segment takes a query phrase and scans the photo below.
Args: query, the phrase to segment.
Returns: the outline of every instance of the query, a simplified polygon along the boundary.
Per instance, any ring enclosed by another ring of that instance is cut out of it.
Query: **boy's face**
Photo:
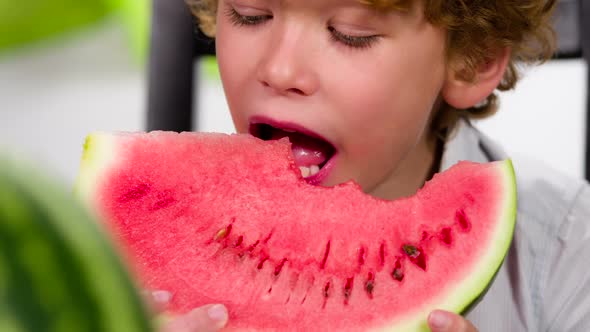
[[[301,171],[316,173],[315,165],[321,166],[319,173],[308,178],[310,182],[330,186],[353,179],[360,184],[364,191],[376,196],[390,199],[412,194],[423,184],[434,162],[434,149],[428,127],[431,116],[439,101],[439,94],[445,80],[445,32],[427,23],[420,7],[406,13],[392,12],[378,12],[354,0],[219,0],[217,23],[217,53],[223,84],[237,132],[250,133],[265,139],[289,136],[294,143],[294,154],[299,165],[308,166]]]

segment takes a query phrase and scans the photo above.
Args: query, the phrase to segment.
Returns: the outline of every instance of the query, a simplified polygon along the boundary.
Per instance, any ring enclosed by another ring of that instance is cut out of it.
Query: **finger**
[[[141,293],[150,310],[156,313],[159,313],[165,310],[168,304],[172,298],[172,294],[170,292],[163,290],[155,290],[151,291],[145,290],[141,292]]]
[[[175,319],[162,328],[162,332],[214,332],[219,330],[227,324],[228,318],[228,314],[227,309],[222,305],[217,304],[213,305],[208,305],[195,309],[188,313]]]
[[[432,332],[478,332],[477,328],[470,322],[466,319],[459,315],[449,312],[440,310],[436,310],[431,312],[428,318],[428,324]]]

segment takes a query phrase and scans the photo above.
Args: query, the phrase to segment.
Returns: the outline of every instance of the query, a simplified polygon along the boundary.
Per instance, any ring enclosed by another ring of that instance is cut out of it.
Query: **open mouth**
[[[288,136],[291,143],[293,156],[296,164],[299,168],[303,177],[308,183],[315,184],[319,184],[327,175],[331,165],[331,161],[336,153],[336,150],[333,145],[318,135],[298,126],[271,124],[259,122],[260,123],[251,123],[249,128],[250,134],[263,140],[277,140]]]

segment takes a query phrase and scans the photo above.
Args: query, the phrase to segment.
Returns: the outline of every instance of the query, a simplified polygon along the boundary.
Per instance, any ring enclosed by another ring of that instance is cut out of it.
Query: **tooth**
[[[320,169],[318,165],[312,165],[310,168],[310,173],[312,176],[318,173]]]
[[[309,167],[301,166],[299,166],[299,168],[301,172],[301,173],[304,178],[309,177],[311,172]]]

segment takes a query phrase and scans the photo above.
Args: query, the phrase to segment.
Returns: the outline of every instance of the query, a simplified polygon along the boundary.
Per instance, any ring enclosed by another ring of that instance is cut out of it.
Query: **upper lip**
[[[289,132],[292,131],[300,133],[313,138],[321,140],[331,145],[335,151],[335,145],[330,141],[324,137],[317,133],[301,125],[296,123],[276,120],[268,117],[262,116],[254,116],[249,120],[250,126],[250,134],[252,134],[252,125],[266,124],[278,129]]]

